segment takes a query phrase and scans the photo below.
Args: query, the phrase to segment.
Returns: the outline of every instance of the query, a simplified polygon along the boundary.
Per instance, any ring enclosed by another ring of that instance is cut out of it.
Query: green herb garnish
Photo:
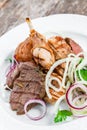
[[[87,81],[87,69],[81,69],[80,72],[81,75],[84,80]]]
[[[54,117],[54,121],[55,123],[65,121],[66,120],[68,116],[72,116],[72,112],[67,110],[58,110],[58,112],[55,118]]]
[[[12,59],[13,58],[9,57],[4,60],[6,61],[10,61],[8,62],[12,63]]]
[[[81,77],[86,81],[87,81],[87,69],[81,69],[80,72]],[[81,80],[79,75],[79,71],[77,69],[76,74],[78,78],[78,80]]]

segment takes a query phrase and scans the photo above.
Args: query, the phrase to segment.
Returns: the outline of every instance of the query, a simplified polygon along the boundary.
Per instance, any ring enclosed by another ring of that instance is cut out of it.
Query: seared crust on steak
[[[18,67],[18,73],[19,73],[17,78],[15,79],[14,80],[13,87],[10,98],[10,102],[12,110],[16,110],[17,112],[17,114],[24,114],[24,107],[25,103],[31,99],[43,99],[45,95],[45,87],[44,83],[45,77],[44,75],[34,63],[30,62],[23,62],[25,63],[20,63]],[[32,108],[32,107],[36,105],[34,104],[32,104],[28,106],[28,110]]]

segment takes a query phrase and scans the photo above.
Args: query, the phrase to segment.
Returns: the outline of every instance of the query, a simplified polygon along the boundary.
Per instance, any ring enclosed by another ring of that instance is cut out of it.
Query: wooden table
[[[28,16],[32,18],[40,17],[41,16],[45,16],[53,14],[63,13],[67,13],[80,14],[87,15],[87,0],[18,0],[20,1],[16,0],[0,0],[0,36],[4,34],[6,32],[12,28],[25,21],[25,18]]]

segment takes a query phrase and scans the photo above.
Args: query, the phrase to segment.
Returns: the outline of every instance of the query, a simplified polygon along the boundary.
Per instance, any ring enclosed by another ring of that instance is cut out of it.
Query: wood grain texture
[[[9,30],[21,23],[24,22],[26,17],[28,16],[32,18],[34,18],[42,16],[47,16],[53,14],[65,13],[80,14],[87,15],[87,0],[18,0],[20,1],[16,0],[0,0],[0,36],[2,35]]]

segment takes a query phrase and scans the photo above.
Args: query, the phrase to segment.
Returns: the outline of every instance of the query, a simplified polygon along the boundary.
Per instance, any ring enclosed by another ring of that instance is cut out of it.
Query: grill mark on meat
[[[29,86],[26,87],[27,82],[26,84],[24,83],[25,86],[21,88],[19,86],[15,85],[13,89],[13,92],[20,93],[33,93],[38,94],[42,91],[43,91],[44,87],[45,86],[41,86],[40,83],[36,82],[31,82],[30,81]],[[38,89],[39,87],[39,91]],[[43,90],[41,90],[41,89],[42,89]]]
[[[15,95],[18,97],[19,96],[19,98],[16,98],[16,99],[15,98],[13,100],[12,99],[10,100],[10,103],[18,103],[24,105],[26,103],[26,101],[28,101],[29,99],[39,99],[40,97],[39,94],[35,94],[35,93],[19,93],[19,92],[13,92],[12,94]],[[21,95],[19,96],[19,94]],[[12,98],[12,97],[11,98]]]
[[[35,81],[36,80],[38,82],[40,81],[41,78],[40,78],[40,76],[36,75],[36,73],[33,73],[33,71],[29,71],[29,73],[25,75],[24,78],[22,78],[20,73],[20,77],[17,80],[19,80],[19,81],[25,81],[25,82],[28,82],[28,81]],[[32,73],[31,73],[32,72]]]

